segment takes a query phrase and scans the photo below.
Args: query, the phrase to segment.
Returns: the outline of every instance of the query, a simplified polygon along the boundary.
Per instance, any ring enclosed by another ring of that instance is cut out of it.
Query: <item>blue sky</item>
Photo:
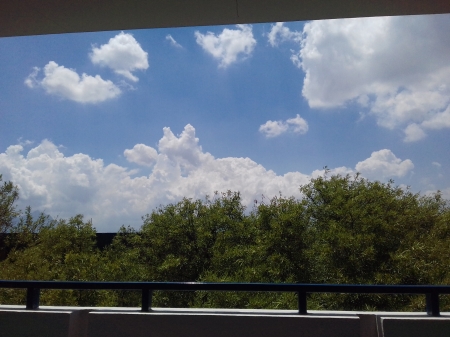
[[[324,166],[339,174],[359,172],[368,179],[386,181],[393,178],[397,184],[409,185],[414,192],[431,193],[439,189],[450,199],[449,159],[450,129],[450,15],[335,20],[250,25],[141,30],[7,38],[0,38],[0,174],[19,185],[21,196],[20,203],[62,218],[82,213],[101,231],[116,231],[121,224],[139,226],[141,217],[159,205],[179,201],[183,196],[200,199],[217,191],[240,190],[248,207],[256,199],[278,195],[301,197],[297,188],[322,172]]]

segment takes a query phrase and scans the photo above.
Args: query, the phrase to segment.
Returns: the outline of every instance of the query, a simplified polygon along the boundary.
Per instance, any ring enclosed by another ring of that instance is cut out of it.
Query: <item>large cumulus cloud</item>
[[[263,195],[270,198],[282,192],[282,195],[300,197],[299,186],[308,182],[310,178],[324,173],[320,170],[307,174],[299,172],[289,172],[283,175],[279,175],[248,158],[215,158],[212,154],[203,151],[195,132],[194,127],[188,124],[179,135],[175,135],[170,128],[164,128],[164,133],[156,149],[144,144],[138,144],[131,149],[126,149],[123,153],[130,163],[137,165],[135,169],[130,169],[114,164],[105,164],[102,159],[94,159],[83,153],[65,156],[61,149],[48,139],[26,152],[23,145],[11,145],[0,156],[0,170],[5,180],[11,180],[19,186],[21,197],[21,208],[29,204],[35,209],[43,210],[55,217],[65,218],[80,213],[93,220],[96,227],[101,231],[115,230],[122,224],[140,225],[142,216],[161,204],[180,201],[183,197],[202,198],[217,191],[240,191],[246,205],[251,206],[254,199]],[[401,161],[390,150],[383,150],[357,165],[357,169],[370,173],[371,177],[393,177],[405,175],[413,166],[409,160]],[[347,167],[333,168],[332,173],[352,173],[356,170]],[[139,173],[147,170],[149,174]]]
[[[305,72],[302,94],[312,108],[329,108],[344,107],[349,104],[355,104],[375,117],[379,125],[390,129],[401,128],[405,134],[404,141],[409,142],[420,140],[425,137],[428,130],[450,128],[450,64],[448,55],[450,55],[450,21],[448,15],[430,15],[426,16],[392,17],[312,21],[304,25],[299,51],[292,54],[291,60]],[[282,25],[273,25],[268,41],[274,46],[287,39],[299,42],[299,32],[291,32]]]

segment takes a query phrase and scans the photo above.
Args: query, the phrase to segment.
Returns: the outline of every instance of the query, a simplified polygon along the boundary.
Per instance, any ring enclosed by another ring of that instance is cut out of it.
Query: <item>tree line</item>
[[[211,197],[194,200],[185,198],[179,202],[158,207],[143,217],[143,225],[138,229],[122,226],[110,245],[101,250],[96,247],[96,231],[92,223],[77,215],[69,219],[51,219],[43,214],[33,218],[30,206],[22,212],[15,207],[20,191],[9,181],[0,185],[0,233],[9,233],[3,247],[9,252],[0,263],[0,279],[21,280],[110,281],[177,281],[366,284],[450,284],[450,206],[441,194],[423,195],[395,185],[393,181],[385,183],[365,179],[358,175],[347,176],[325,174],[300,187],[302,199],[280,196],[255,202],[251,210],[245,209],[239,192],[216,193]],[[261,293],[200,292],[155,292],[153,305],[163,307],[268,308],[293,309],[297,306],[295,294]],[[308,309],[345,310],[395,310],[424,311],[424,296],[391,295],[369,295],[313,294],[308,300]],[[140,306],[140,293],[131,291],[42,290],[41,301],[42,305],[112,306]],[[0,289],[0,304],[23,304],[25,300],[24,290]],[[450,299],[442,295],[442,309],[450,309]]]

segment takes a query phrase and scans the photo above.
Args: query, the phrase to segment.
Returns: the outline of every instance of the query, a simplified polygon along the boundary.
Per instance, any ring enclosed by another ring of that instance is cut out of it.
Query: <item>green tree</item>
[[[273,198],[268,204],[263,203],[257,204],[249,215],[243,215],[239,221],[232,223],[220,234],[213,249],[213,255],[211,268],[202,280],[221,282],[267,282],[271,283],[284,282],[308,282],[310,277],[308,270],[307,248],[309,244],[303,206],[296,199],[280,197]],[[229,293],[218,292],[214,293],[203,294],[201,306],[233,308],[295,308],[295,296],[291,294],[261,293]]]
[[[140,232],[130,227],[122,226],[113,240],[112,244],[104,249],[101,253],[101,257],[103,262],[99,267],[100,279],[103,281],[148,281],[145,262],[141,253],[143,245]],[[140,292],[121,290],[104,292],[102,300],[102,305],[107,306],[119,306],[123,307],[132,306],[140,306],[141,296]]]
[[[2,174],[0,174],[0,233],[5,233],[9,231],[13,224],[13,220],[21,213],[16,209],[15,202],[18,200],[19,196],[18,188],[10,181],[6,181],[2,183]]]
[[[142,252],[147,269],[147,276],[149,280],[162,281],[199,281],[209,271],[217,243],[230,233],[230,226],[241,223],[245,216],[239,193],[228,192],[220,195],[216,194],[214,199],[196,200],[184,199],[178,203],[159,208],[145,217],[141,232],[143,245]],[[185,306],[191,304],[194,297],[192,293],[183,293],[179,294],[168,292],[155,297],[155,302],[165,306]]]
[[[385,183],[370,181],[359,176],[324,175],[300,187],[303,199],[276,197],[267,202],[256,204],[251,212],[245,210],[239,192],[216,193],[213,198],[198,200],[184,199],[178,203],[161,206],[143,218],[143,225],[140,230],[122,227],[110,246],[102,251],[96,248],[96,232],[91,222],[78,215],[67,220],[51,220],[43,214],[33,219],[30,206],[21,214],[14,206],[19,191],[10,183],[3,184],[0,204],[4,205],[5,230],[13,234],[8,242],[10,251],[6,259],[0,262],[0,278],[11,279],[89,281],[184,281],[367,284],[450,284],[448,262],[450,258],[450,206],[440,193],[422,196],[394,185],[392,181]],[[292,294],[198,292],[194,293],[156,292],[153,303],[158,306],[260,308],[296,308],[296,297]],[[309,297],[309,307],[317,309],[382,310],[424,310],[424,298],[404,296],[352,295],[322,294]],[[72,305],[139,306],[140,293],[128,291],[52,291],[42,292],[42,304]],[[24,303],[24,292],[9,290],[0,292],[0,303]],[[443,298],[443,308],[450,308],[450,301]]]
[[[433,236],[435,240],[430,240],[430,232],[445,230],[449,223],[441,217],[449,208],[440,196],[421,196],[393,185],[392,181],[385,184],[376,181],[372,182],[358,176],[338,176],[316,178],[300,189],[305,197],[303,201],[310,222],[309,227],[314,240],[311,250],[312,281],[320,283],[355,284],[416,284],[441,283],[442,277],[434,278],[432,273],[422,265],[423,261],[420,251],[429,256],[440,259],[434,252],[439,247],[448,246],[448,237]],[[410,298],[399,296],[374,296],[356,295],[354,296],[321,296],[323,302],[319,303],[319,307],[347,309],[392,309],[408,305]]]
[[[44,226],[39,226],[40,220],[33,221],[29,209],[19,225],[15,233],[21,238],[25,238],[29,241],[18,240],[16,245],[5,260],[1,262],[0,277],[4,279],[21,280],[50,280],[73,281],[86,281],[97,280],[101,278],[99,267],[103,262],[96,247],[95,236],[95,230],[90,222],[84,222],[82,216],[78,215],[67,220],[52,221]],[[65,290],[42,291],[41,304],[66,305],[95,305],[99,300],[98,293],[89,291]],[[17,303],[23,303],[24,299],[20,292],[10,292],[10,296],[5,299]]]

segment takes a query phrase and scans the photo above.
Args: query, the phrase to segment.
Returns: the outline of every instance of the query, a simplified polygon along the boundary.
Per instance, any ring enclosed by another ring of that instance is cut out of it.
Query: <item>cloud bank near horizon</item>
[[[131,169],[114,164],[105,164],[102,159],[93,159],[89,155],[80,153],[69,156],[65,156],[60,147],[48,140],[44,140],[26,152],[25,147],[31,144],[11,145],[0,156],[0,169],[4,180],[12,180],[20,189],[20,207],[30,205],[35,209],[44,211],[55,217],[66,218],[80,213],[91,219],[99,231],[117,230],[122,224],[138,227],[142,224],[140,218],[160,205],[177,202],[184,198],[203,198],[216,192],[239,191],[246,206],[251,207],[255,199],[260,199],[262,195],[269,198],[279,195],[300,197],[299,186],[308,183],[311,177],[316,177],[323,174],[324,170],[316,170],[309,174],[298,172],[289,172],[283,175],[279,175],[248,158],[216,158],[211,154],[202,150],[199,140],[195,135],[195,128],[188,123],[180,135],[175,135],[170,128],[166,127],[156,149],[144,144],[136,144],[133,148],[124,150],[124,157],[137,168]],[[374,152],[369,158],[358,163],[355,170],[347,167],[333,168],[330,173],[340,174],[355,173],[357,169],[364,175],[381,179],[406,176],[414,167],[410,160],[400,160],[389,150],[385,149]]]

